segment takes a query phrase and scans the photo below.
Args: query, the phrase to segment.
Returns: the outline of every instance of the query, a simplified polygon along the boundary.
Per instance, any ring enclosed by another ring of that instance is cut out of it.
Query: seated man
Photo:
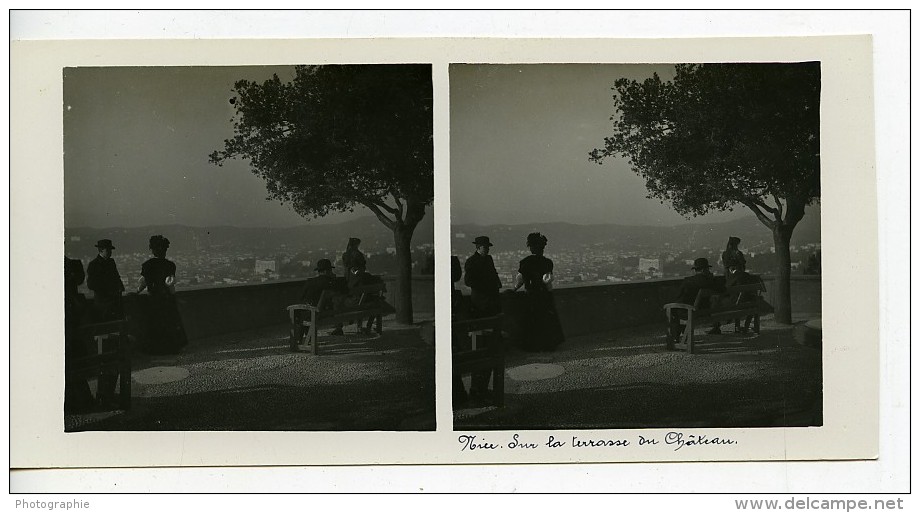
[[[688,277],[683,280],[677,302],[693,305],[700,290],[706,289],[719,292],[724,290],[724,284],[715,278],[710,270],[711,266],[706,258],[696,258],[692,268],[694,275]],[[666,347],[670,350],[674,349],[674,345],[679,341],[684,329],[680,322],[686,314],[683,310],[674,310],[670,319],[669,335]],[[719,323],[714,323],[712,327],[707,333],[712,334],[720,333]],[[707,301],[699,306],[704,309],[710,306]]]
[[[344,279],[336,276],[331,261],[327,259],[320,259],[317,263],[315,270],[317,275],[307,280],[300,295],[300,301],[316,307],[324,291],[334,292],[333,301],[327,303],[327,309],[330,310],[341,306],[344,299],[347,295],[347,286]],[[291,342],[292,350],[296,348],[303,335],[303,326],[299,319],[294,328],[294,335]],[[343,334],[342,325],[338,325],[330,334],[339,335]]]

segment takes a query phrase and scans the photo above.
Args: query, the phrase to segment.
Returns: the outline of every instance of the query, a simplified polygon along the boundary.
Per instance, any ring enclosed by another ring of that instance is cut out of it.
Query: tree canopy
[[[677,212],[689,217],[715,210],[728,210],[738,204],[748,206],[766,226],[794,225],[804,216],[804,208],[820,197],[820,62],[795,63],[678,64],[673,80],[663,82],[657,74],[643,81],[620,79],[614,83],[613,134],[604,139],[604,147],[590,151],[590,159],[598,163],[614,155],[625,157],[636,172],[645,179],[650,197],[670,202]]]
[[[796,224],[803,218],[806,206],[820,200],[820,62],[796,63],[678,64],[672,81],[662,81],[657,74],[643,81],[620,79],[614,82],[613,134],[604,139],[604,146],[589,153],[590,159],[600,164],[610,156],[624,156],[635,172],[645,178],[649,197],[669,202],[677,212],[688,217],[704,214],[713,210],[729,210],[739,204],[746,206],[773,232],[776,263],[775,319],[782,323],[791,323],[790,264],[789,242]]]
[[[262,83],[242,80],[235,83],[236,96],[230,99],[237,113],[233,120],[234,137],[224,141],[224,148],[210,154],[210,161],[221,166],[227,159],[248,159],[253,172],[265,180],[270,198],[289,204],[303,217],[322,217],[330,212],[351,210],[357,205],[363,205],[372,211],[383,224],[393,231],[399,270],[396,297],[397,321],[412,323],[411,278],[412,270],[411,237],[433,199],[433,122],[431,65],[318,65],[296,67],[293,80],[283,83],[277,75]]]
[[[228,159],[248,159],[254,172],[265,180],[270,198],[292,205],[296,212],[306,217],[320,217],[330,212],[352,210],[357,203],[368,208],[390,229],[402,223],[414,226],[424,215],[424,209],[433,199],[432,86],[430,65],[319,65],[296,67],[293,80],[283,83],[277,75],[262,83],[244,80],[236,82],[232,100],[237,115],[233,119],[234,137],[225,141],[224,148],[209,155],[211,162],[220,165]]]

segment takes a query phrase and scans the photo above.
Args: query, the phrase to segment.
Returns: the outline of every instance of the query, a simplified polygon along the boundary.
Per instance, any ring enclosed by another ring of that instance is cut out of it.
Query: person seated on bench
[[[90,322],[91,311],[83,294],[79,292],[78,287],[85,281],[85,272],[81,261],[77,259],[70,259],[65,256],[64,260],[65,360],[69,368],[70,362],[89,355],[80,337],[80,327]],[[65,386],[64,409],[65,414],[86,412],[91,410],[94,405],[94,399],[87,380],[83,377],[71,375],[71,371],[65,371]]]
[[[726,287],[741,285],[755,284],[760,282],[760,279],[746,272],[743,262],[741,265],[734,264],[728,267],[726,278]],[[742,328],[740,324],[740,319],[735,319],[735,333],[747,334],[754,316],[749,314],[745,319],[744,327]],[[756,293],[752,292],[744,292],[739,299],[742,303],[752,301],[756,298]]]
[[[315,268],[317,275],[307,280],[300,296],[302,302],[313,306],[317,305],[323,292],[328,291],[334,292],[333,301],[328,304],[329,309],[335,309],[343,304],[348,294],[347,282],[335,274],[331,261],[327,259],[320,259]],[[299,321],[296,325],[295,340],[301,340],[303,326]],[[343,335],[342,325],[338,324],[331,333],[331,335]]]
[[[462,292],[456,287],[456,283],[463,277],[463,269],[458,256],[451,256],[451,309],[452,321],[461,320],[468,318],[468,314]],[[468,400],[467,393],[460,374],[455,371],[452,375],[452,401],[455,409],[462,407]],[[458,349],[453,346],[455,341],[452,341],[452,349]]]
[[[383,283],[383,279],[379,276],[367,272],[365,263],[363,261],[356,266],[349,268],[348,275],[346,279],[347,286],[350,296],[349,301],[356,305],[360,295],[355,293],[355,289],[369,285],[375,285]],[[381,316],[373,317],[367,319],[366,326],[361,331],[365,333],[370,333],[372,324],[376,318],[378,322],[378,329],[380,328],[379,324],[382,320]],[[365,304],[385,301],[383,297],[371,295],[365,298]]]
[[[724,284],[713,275],[710,270],[711,266],[706,258],[700,258],[694,259],[694,264],[692,268],[694,275],[688,277],[683,280],[677,301],[686,304],[693,305],[700,290],[705,289],[719,292],[724,291]],[[675,345],[680,339],[684,329],[680,322],[687,313],[681,310],[675,310],[670,319],[669,337],[666,346],[668,350],[673,350]],[[707,333],[712,334],[720,333],[719,323],[717,321]],[[701,308],[705,309],[710,307],[707,299],[705,304],[697,305]]]

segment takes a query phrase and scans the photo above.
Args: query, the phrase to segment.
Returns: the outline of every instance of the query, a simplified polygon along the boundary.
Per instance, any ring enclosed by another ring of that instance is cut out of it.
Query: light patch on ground
[[[240,359],[234,359],[220,360],[198,363],[189,366],[193,369],[204,369],[226,371],[261,371],[277,369],[291,365],[303,358],[295,354],[285,354],[283,355],[273,355]]]
[[[533,381],[549,379],[557,377],[561,375],[565,372],[565,368],[559,365],[552,364],[534,363],[511,368],[506,371],[506,375],[511,379],[518,381]]]
[[[188,377],[190,373],[188,369],[181,367],[170,367],[159,366],[132,372],[132,379],[138,383],[143,384],[164,384],[182,380]]]

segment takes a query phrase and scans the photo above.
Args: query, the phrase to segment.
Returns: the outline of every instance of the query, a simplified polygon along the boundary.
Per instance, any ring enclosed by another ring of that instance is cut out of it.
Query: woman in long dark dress
[[[553,261],[543,255],[548,239],[538,232],[528,234],[527,244],[532,254],[521,260],[514,290],[518,290],[522,285],[525,289],[524,304],[523,340],[522,344],[524,349],[530,351],[551,351],[565,340],[552,295]]]
[[[142,277],[138,290],[138,295],[146,289],[148,293],[146,301],[143,342],[147,353],[154,354],[177,354],[188,343],[175,298],[175,284],[176,265],[171,261],[166,259],[166,253],[170,244],[169,240],[161,235],[156,235],[150,238],[149,246],[154,256],[142,264]]]

